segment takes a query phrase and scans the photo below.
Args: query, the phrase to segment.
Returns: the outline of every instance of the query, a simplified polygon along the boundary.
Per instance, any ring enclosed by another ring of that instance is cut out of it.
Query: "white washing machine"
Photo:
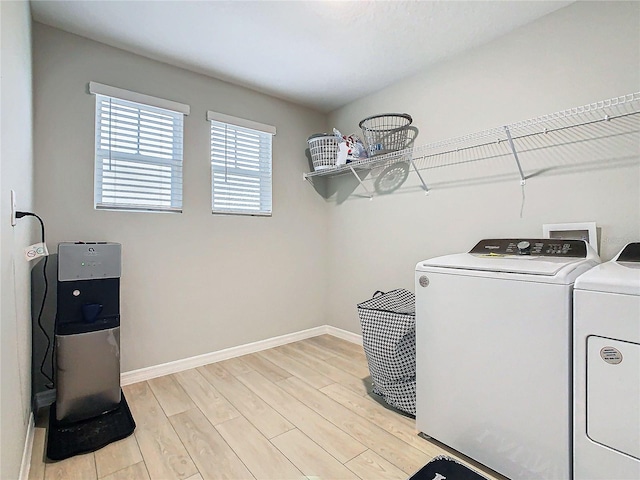
[[[576,480],[599,479],[640,480],[640,243],[630,243],[612,261],[602,264],[579,277],[575,282],[574,301],[574,476]]]
[[[418,430],[512,479],[571,479],[571,433],[572,297],[573,283],[577,277],[600,262],[598,256],[586,242],[578,240],[520,239],[481,240],[469,253],[445,256],[418,263],[416,269],[416,360],[417,404],[416,423]]]

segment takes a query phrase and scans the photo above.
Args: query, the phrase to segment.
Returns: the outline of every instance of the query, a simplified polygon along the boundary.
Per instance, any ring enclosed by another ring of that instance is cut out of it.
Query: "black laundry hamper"
[[[415,297],[413,293],[403,289],[397,289],[384,293],[379,291],[374,293],[373,298],[357,305],[363,336],[363,345],[373,383],[373,392],[382,397],[390,405],[409,414],[416,415],[416,381],[415,303]]]

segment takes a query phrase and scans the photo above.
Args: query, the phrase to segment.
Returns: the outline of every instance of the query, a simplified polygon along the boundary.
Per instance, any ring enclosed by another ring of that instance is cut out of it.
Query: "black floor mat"
[[[62,460],[80,454],[95,451],[113,442],[128,437],[135,429],[136,425],[123,393],[121,393],[121,403],[116,409],[96,417],[73,423],[61,423],[56,420],[55,402],[51,407],[49,418],[49,423],[47,443],[47,457],[52,460]]]
[[[437,479],[458,480],[486,480],[486,478],[453,459],[445,456],[440,456],[435,458],[410,478],[410,480],[432,480]]]

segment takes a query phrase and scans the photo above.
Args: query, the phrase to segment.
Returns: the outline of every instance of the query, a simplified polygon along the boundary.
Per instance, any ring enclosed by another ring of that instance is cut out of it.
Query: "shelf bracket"
[[[351,171],[358,181],[364,190],[366,191],[371,201],[373,199],[373,195],[367,188],[364,184],[359,176],[353,167],[353,166],[348,165]]]
[[[411,157],[410,162],[416,173],[422,184],[425,194],[429,194],[429,189],[427,185],[419,171],[416,165],[413,158],[412,159]]]
[[[516,162],[519,172],[521,180],[520,183],[523,186],[527,183],[523,173],[519,159],[518,154],[511,136],[508,126],[504,126],[504,129],[507,136],[508,141]]]

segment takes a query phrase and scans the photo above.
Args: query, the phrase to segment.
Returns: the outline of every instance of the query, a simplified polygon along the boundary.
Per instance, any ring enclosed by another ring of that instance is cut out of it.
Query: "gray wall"
[[[123,244],[123,275],[121,284],[122,344],[122,371],[129,371],[265,339],[325,324],[325,300],[327,280],[327,206],[301,178],[308,166],[304,151],[308,134],[324,130],[325,116],[280,100],[34,23],[35,192],[37,209],[48,223],[48,246],[55,251],[58,241],[105,240]],[[191,105],[191,115],[185,118],[184,175],[184,214],[175,214],[99,211],[93,210],[94,124],[95,97],[86,92],[90,80]],[[277,130],[273,143],[273,214],[271,218],[211,215],[209,125],[205,118],[208,109],[276,126]]]
[[[331,189],[339,192],[330,199],[330,236],[329,319],[333,325],[358,333],[360,329],[355,308],[356,303],[369,298],[374,291],[404,287],[413,291],[414,265],[425,258],[468,250],[481,238],[542,235],[542,224],[595,221],[601,229],[601,255],[607,261],[627,242],[640,240],[640,176],[638,153],[640,149],[636,135],[621,153],[613,146],[581,142],[570,148],[545,150],[534,156],[534,164],[523,158],[525,173],[538,173],[526,181],[524,209],[520,218],[523,197],[513,159],[437,169],[427,173],[426,181],[434,188],[429,196],[409,188],[367,201],[359,188],[349,195],[353,184],[341,179]],[[370,115],[383,112],[409,112],[420,131],[416,144],[426,144],[637,91],[640,84],[640,2],[577,2],[495,41],[440,64],[424,72],[331,113],[328,123],[343,132],[359,131],[358,121]],[[407,186],[418,181],[410,174]],[[629,147],[636,157],[627,158]],[[470,176],[474,182],[462,181]]]
[[[345,132],[358,131],[358,121],[367,115],[388,111],[408,111],[421,131],[417,143],[428,143],[638,90],[640,83],[640,3],[579,2],[519,30],[325,116],[264,95],[71,35],[39,24],[34,24],[35,171],[31,168],[29,110],[28,34],[4,41],[9,10],[12,29],[28,30],[27,12],[2,1],[3,77],[5,73],[5,48],[23,59],[11,69],[18,78],[8,90],[3,79],[2,212],[6,212],[7,171],[6,138],[23,152],[9,160],[23,207],[31,207],[30,177],[35,175],[35,208],[47,221],[49,247],[66,240],[107,240],[121,242],[124,247],[122,294],[123,334],[123,372],[230,347],[328,323],[359,333],[355,304],[369,297],[375,289],[413,288],[413,268],[420,259],[468,249],[480,238],[492,236],[538,236],[544,223],[596,221],[602,229],[602,256],[608,260],[624,243],[640,238],[640,176],[637,159],[622,159],[613,151],[584,162],[549,151],[536,160],[551,168],[528,180],[524,208],[520,217],[522,194],[512,163],[479,165],[481,182],[457,182],[471,171],[453,169],[450,176],[435,180],[430,197],[411,189],[367,201],[352,192],[348,181],[337,181],[338,193],[327,202],[300,177],[309,167],[303,153],[308,135],[334,126]],[[85,91],[90,80],[190,104],[193,109],[185,124],[184,213],[179,215],[94,211],[93,206],[93,134],[94,98]],[[272,218],[214,216],[210,214],[209,127],[204,114],[209,109],[277,126],[278,134],[274,139],[274,214]],[[12,256],[32,239],[23,224],[10,233],[2,223],[2,370],[3,472],[15,473],[24,436],[24,418],[9,415],[29,404],[6,392],[24,391],[29,379],[15,373],[28,364],[28,305],[28,270],[17,261],[12,274]],[[5,97],[12,97],[17,112],[5,110]],[[528,173],[542,169],[540,164],[524,165]],[[5,111],[17,116],[7,125]],[[5,443],[5,430],[13,439]]]
[[[0,350],[1,354],[0,469],[0,479],[17,479],[20,468],[30,410],[31,333],[29,264],[24,260],[23,249],[35,240],[34,220],[26,218],[20,219],[15,227],[10,226],[10,189],[16,190],[18,210],[31,210],[33,206],[32,95],[31,40],[31,22],[28,2],[4,2],[0,3],[1,38],[0,93],[1,130],[0,167],[1,196],[0,201],[0,297],[1,321]]]

